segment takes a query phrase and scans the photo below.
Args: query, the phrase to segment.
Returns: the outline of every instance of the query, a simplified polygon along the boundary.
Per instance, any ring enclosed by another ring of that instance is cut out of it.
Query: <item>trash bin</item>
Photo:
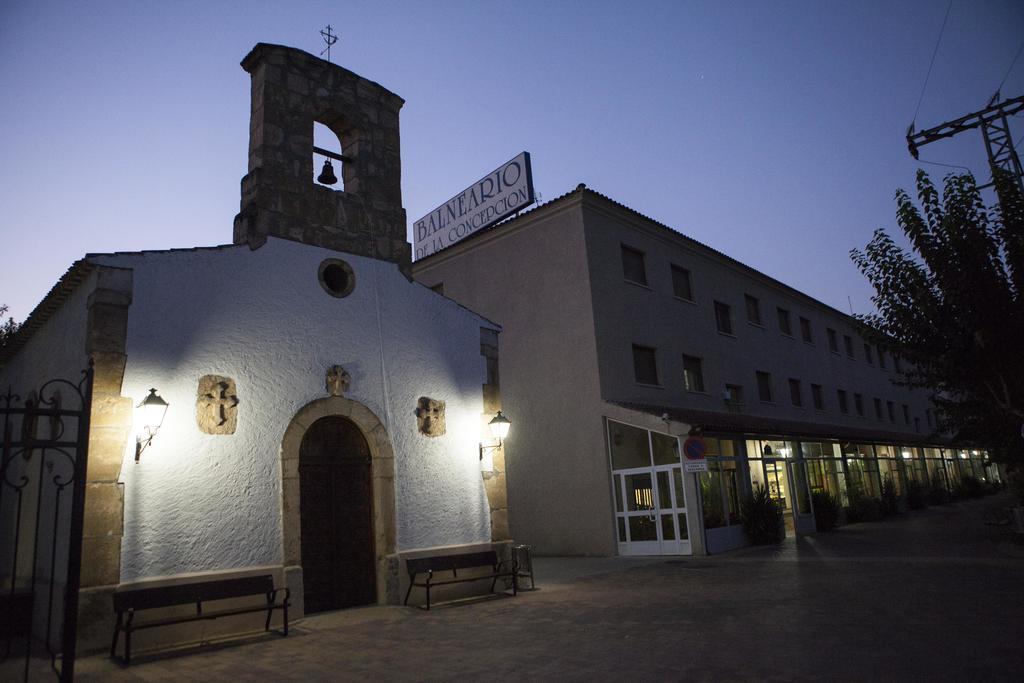
[[[513,545],[513,557],[516,564],[516,570],[517,584],[522,578],[529,577],[531,584],[530,590],[535,590],[534,572],[532,567],[531,546],[525,544]],[[521,589],[523,584],[519,584]]]

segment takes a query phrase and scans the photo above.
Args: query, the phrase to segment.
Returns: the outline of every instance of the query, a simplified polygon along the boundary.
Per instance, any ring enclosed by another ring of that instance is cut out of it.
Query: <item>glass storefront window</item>
[[[798,513],[803,514],[811,514],[810,494],[808,488],[806,469],[803,463],[798,462],[793,465],[791,470],[793,477],[793,485]]]
[[[653,454],[654,465],[665,465],[678,464],[680,460],[680,455],[678,451],[678,442],[676,437],[656,432],[651,432],[651,442]]]
[[[701,491],[705,529],[709,529],[739,524],[739,485],[736,460],[708,459],[708,471],[700,474],[699,480]]]
[[[846,462],[846,467],[848,474],[848,496],[853,496],[855,491],[873,498],[880,498],[880,484],[877,461],[874,456],[874,447],[868,444],[843,443],[842,449]]]
[[[651,458],[647,431],[617,422],[609,422],[609,428],[611,447],[612,467],[617,470],[651,466]]]
[[[714,455],[731,458],[737,456],[737,442],[731,439],[712,437],[703,437],[707,447],[707,454],[710,456]]]
[[[846,492],[845,477],[841,461],[833,458],[811,458],[806,461],[808,470],[808,474],[812,493],[823,492],[829,493],[839,502],[843,505],[848,505],[848,500]]]
[[[894,459],[888,458],[880,458],[877,463],[879,470],[880,481],[884,482],[891,479],[895,488],[895,492],[897,496],[902,496],[903,488],[901,478],[897,463]]]
[[[825,442],[800,442],[801,452],[804,458],[836,458],[841,457],[841,451],[838,444]]]

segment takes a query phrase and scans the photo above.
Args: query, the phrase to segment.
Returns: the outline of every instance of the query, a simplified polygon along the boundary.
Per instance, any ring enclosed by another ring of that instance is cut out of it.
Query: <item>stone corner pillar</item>
[[[124,526],[124,503],[123,486],[119,481],[124,453],[132,430],[132,402],[120,394],[127,359],[126,350],[128,312],[132,299],[132,270],[100,266],[97,270],[97,283],[87,302],[86,352],[93,362],[94,378],[85,497],[78,633],[78,651],[83,654],[108,647],[113,627],[113,613],[110,597],[120,580],[121,544]]]
[[[492,451],[493,470],[483,471],[482,475],[490,510],[491,542],[510,541],[508,511],[508,503],[504,444]],[[481,328],[481,354],[486,359],[487,381],[482,386],[484,416],[488,420],[501,409],[501,402],[499,377],[498,332],[488,328]]]

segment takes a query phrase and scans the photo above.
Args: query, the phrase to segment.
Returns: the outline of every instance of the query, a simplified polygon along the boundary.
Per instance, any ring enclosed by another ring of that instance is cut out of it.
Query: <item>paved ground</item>
[[[271,636],[171,657],[142,659],[126,669],[98,656],[78,662],[81,680],[484,680],[670,680],[691,679],[718,680],[1020,680],[1024,671],[1024,560],[1007,527],[985,526],[983,512],[1011,501],[1005,495],[908,514],[884,523],[853,525],[772,548],[755,548],[707,558],[663,559],[537,559],[538,589],[515,598],[479,601],[425,612],[409,608],[377,607],[326,614],[300,621],[289,638]]]

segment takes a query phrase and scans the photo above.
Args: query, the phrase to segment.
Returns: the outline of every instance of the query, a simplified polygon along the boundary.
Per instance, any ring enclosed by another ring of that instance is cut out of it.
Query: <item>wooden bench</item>
[[[288,635],[288,612],[290,593],[289,588],[274,588],[272,575],[266,575],[204,581],[158,587],[130,588],[114,591],[113,596],[114,609],[117,615],[110,655],[115,658],[119,634],[124,631],[124,662],[130,665],[131,649],[131,634],[136,630],[249,613],[266,612],[265,630],[269,631],[272,614],[275,609],[283,610],[283,636]],[[135,621],[138,611],[176,606],[194,603],[196,612],[187,614]],[[265,600],[255,604],[220,608],[210,611],[202,610],[205,602],[253,596],[264,596]],[[277,597],[283,591],[284,599],[278,603]]]
[[[490,592],[493,592],[498,578],[511,578],[513,595],[517,595],[516,567],[514,563],[511,569],[504,569],[505,563],[498,560],[497,554],[494,550],[478,552],[407,559],[406,563],[410,584],[404,602],[407,606],[413,587],[423,587],[426,592],[426,610],[430,609],[430,593],[432,587],[488,579],[492,580]],[[490,568],[489,573],[459,577],[457,571],[478,568]],[[435,575],[440,572],[451,572],[451,576],[439,578]],[[416,579],[421,575],[425,575],[425,579],[418,583]]]

